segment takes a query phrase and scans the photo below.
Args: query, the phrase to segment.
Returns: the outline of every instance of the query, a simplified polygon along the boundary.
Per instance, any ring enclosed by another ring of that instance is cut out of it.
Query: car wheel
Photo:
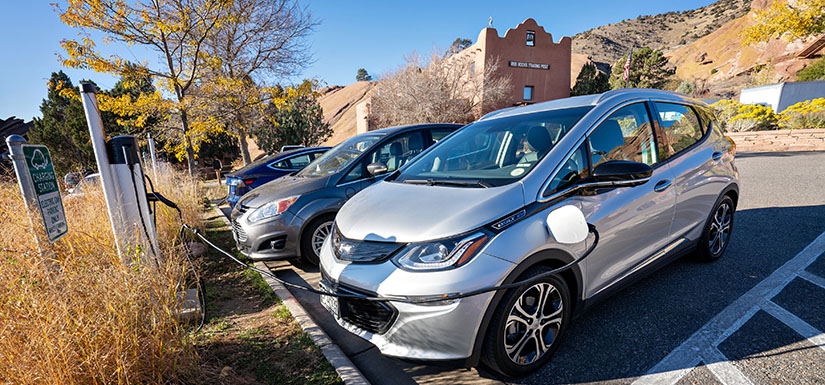
[[[305,229],[301,238],[301,259],[305,262],[316,266],[319,264],[321,248],[326,237],[331,234],[333,225],[334,215],[325,215],[312,221]]]
[[[720,258],[724,253],[729,243],[734,221],[735,205],[732,199],[726,195],[715,205],[708,219],[701,238],[697,247],[697,256],[699,260],[706,261],[714,261]]]
[[[484,364],[494,371],[509,377],[519,377],[534,371],[546,363],[558,348],[564,331],[570,320],[571,308],[568,288],[562,278],[553,275],[508,291],[502,299],[494,314],[485,339],[482,358]],[[519,280],[524,280],[552,270],[548,267],[538,266],[529,269]]]

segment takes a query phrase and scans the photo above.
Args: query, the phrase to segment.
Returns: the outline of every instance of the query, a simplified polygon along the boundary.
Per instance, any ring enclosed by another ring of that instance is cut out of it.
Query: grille
[[[248,238],[247,239],[247,235],[243,229],[241,225],[234,221],[232,223],[233,232],[235,233],[235,237],[237,241],[242,242],[246,242]]]
[[[365,301],[361,300],[341,298],[339,304],[342,319],[372,333],[381,334],[387,331],[396,317],[397,312],[389,303],[383,302]]]
[[[377,334],[382,334],[386,332],[396,319],[398,313],[396,309],[388,302],[367,301],[347,298],[338,298],[339,304],[340,317],[344,320],[364,330]],[[353,290],[332,282],[321,268],[322,279],[326,285],[339,293],[345,294],[366,295],[370,295]]]

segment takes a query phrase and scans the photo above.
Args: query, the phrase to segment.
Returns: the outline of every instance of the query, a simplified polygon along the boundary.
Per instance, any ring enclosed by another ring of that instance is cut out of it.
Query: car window
[[[385,164],[389,172],[395,171],[424,150],[422,131],[417,131],[401,135],[387,142],[368,155],[366,159],[366,164],[379,162]]]
[[[656,102],[655,104],[658,112],[664,143],[662,147],[664,158],[669,157],[691,146],[702,138],[703,133],[697,116],[690,107],[684,105],[672,103]]]
[[[285,159],[275,162],[269,164],[268,167],[272,168],[281,169],[290,169],[290,167],[289,163],[287,159]]]
[[[591,163],[593,167],[605,162],[615,160],[622,160],[639,162],[651,165],[658,163],[657,154],[655,150],[655,139],[647,110],[644,103],[635,103],[622,108],[613,113],[598,126],[589,136]]]
[[[400,135],[392,139],[381,145],[370,153],[343,178],[342,182],[354,181],[361,178],[367,176],[366,166],[372,163],[384,163],[387,167],[387,171],[391,172],[395,171],[424,150],[423,137],[421,130]]]
[[[296,175],[300,177],[318,177],[333,174],[346,167],[386,134],[381,133],[368,133],[358,135],[347,140],[329,150],[314,160],[299,172]]]
[[[591,110],[593,106],[584,106],[485,119],[468,125],[437,143],[433,149],[415,160],[397,177],[395,181],[416,183],[422,180],[455,183],[466,182],[471,185],[500,186],[512,183],[522,178],[532,170],[542,159],[587,112]]]
[[[308,165],[311,161],[309,154],[302,154],[288,159],[291,169],[300,169]]]
[[[701,123],[703,134],[705,134],[711,130],[714,124],[717,124],[716,119],[713,113],[707,109],[699,107],[694,108],[698,114],[702,123]]]
[[[590,173],[587,156],[588,156],[587,143],[583,143],[567,160],[553,178],[543,196],[548,196],[552,193],[563,190],[573,185],[580,180],[588,177]]]
[[[455,131],[455,129],[440,128],[436,128],[430,130],[433,142],[435,143],[439,141],[446,136]]]

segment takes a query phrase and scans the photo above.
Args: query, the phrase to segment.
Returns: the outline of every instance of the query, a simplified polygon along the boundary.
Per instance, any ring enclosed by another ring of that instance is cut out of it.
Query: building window
[[[532,100],[533,98],[533,94],[534,86],[526,86],[524,87],[523,100]]]
[[[535,44],[535,32],[533,31],[528,30],[527,32],[526,39],[526,45],[529,46],[534,46]]]

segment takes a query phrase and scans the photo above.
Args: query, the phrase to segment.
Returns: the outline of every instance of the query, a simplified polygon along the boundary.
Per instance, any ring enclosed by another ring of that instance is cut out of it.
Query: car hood
[[[347,238],[361,240],[401,242],[417,242],[438,239],[460,234],[480,227],[506,215],[525,205],[521,182],[504,186],[489,188],[435,186],[409,184],[393,182],[381,182],[362,191],[348,201],[336,215],[336,223],[343,236]]]
[[[242,206],[250,208],[256,208],[277,199],[310,193],[326,187],[330,176],[310,178],[306,177],[284,176],[259,186],[243,196],[239,202]]]

